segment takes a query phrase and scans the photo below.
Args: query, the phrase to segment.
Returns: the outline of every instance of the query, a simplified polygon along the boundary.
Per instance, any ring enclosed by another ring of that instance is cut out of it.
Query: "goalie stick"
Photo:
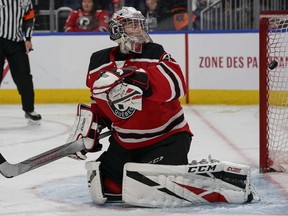
[[[7,162],[3,155],[0,152],[0,170],[1,174],[7,178],[11,178],[22,174],[47,164],[54,161],[62,158],[85,149],[84,143],[82,139],[78,139],[78,140],[68,143],[65,144],[47,151],[35,156],[21,162],[15,164],[11,164]],[[111,134],[111,130],[106,132],[99,135],[99,139],[105,138]]]

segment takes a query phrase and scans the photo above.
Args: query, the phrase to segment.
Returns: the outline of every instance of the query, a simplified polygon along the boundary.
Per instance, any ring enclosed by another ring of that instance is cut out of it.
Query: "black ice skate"
[[[32,112],[25,112],[25,117],[27,120],[28,124],[40,124],[40,120],[42,119],[41,115],[37,113],[34,111]]]

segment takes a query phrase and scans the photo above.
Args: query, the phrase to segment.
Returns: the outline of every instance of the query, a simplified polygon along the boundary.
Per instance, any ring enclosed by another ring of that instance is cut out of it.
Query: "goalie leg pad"
[[[105,198],[104,196],[102,183],[100,173],[99,167],[101,163],[102,162],[90,161],[85,163],[85,167],[87,171],[87,175],[88,187],[89,191],[92,201],[96,203],[97,204],[104,204],[107,200],[106,196]]]
[[[99,169],[101,162],[99,161],[90,161],[85,163],[85,167],[87,171],[87,178],[89,191],[92,201],[96,203],[101,205],[107,202],[122,202],[122,194],[121,185],[119,188],[118,184],[106,178],[102,181],[100,169]]]
[[[227,162],[218,162],[214,163],[191,165],[182,165],[178,166],[168,165],[146,164],[127,163],[124,168],[123,189],[122,193],[124,202],[131,205],[147,207],[173,207],[192,206],[196,204],[206,204],[212,202],[222,202],[239,204],[251,201],[253,198],[253,186],[250,177],[250,168],[245,165],[238,164]]]

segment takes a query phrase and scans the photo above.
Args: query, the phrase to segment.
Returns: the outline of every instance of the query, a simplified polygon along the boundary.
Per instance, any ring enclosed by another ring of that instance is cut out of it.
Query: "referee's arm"
[[[28,11],[27,11],[23,17],[23,25],[22,27],[26,41],[30,41],[33,33],[35,18],[35,13],[32,5],[30,5],[30,7]]]

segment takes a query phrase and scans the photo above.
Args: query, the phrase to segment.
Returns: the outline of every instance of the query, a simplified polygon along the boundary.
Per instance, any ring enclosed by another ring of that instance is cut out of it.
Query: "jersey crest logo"
[[[108,101],[108,104],[115,116],[116,116],[122,119],[127,119],[129,118],[135,113],[136,109],[131,107],[126,107],[120,104],[114,105],[114,104],[110,102],[110,104]]]
[[[107,101],[109,106],[113,112],[115,116],[116,116],[122,119],[126,119],[131,117],[135,112],[137,110],[142,110],[142,90],[138,87],[130,84],[124,83],[119,83],[119,84],[112,88],[109,92],[107,96]],[[123,72],[121,69],[116,70],[120,73]]]

